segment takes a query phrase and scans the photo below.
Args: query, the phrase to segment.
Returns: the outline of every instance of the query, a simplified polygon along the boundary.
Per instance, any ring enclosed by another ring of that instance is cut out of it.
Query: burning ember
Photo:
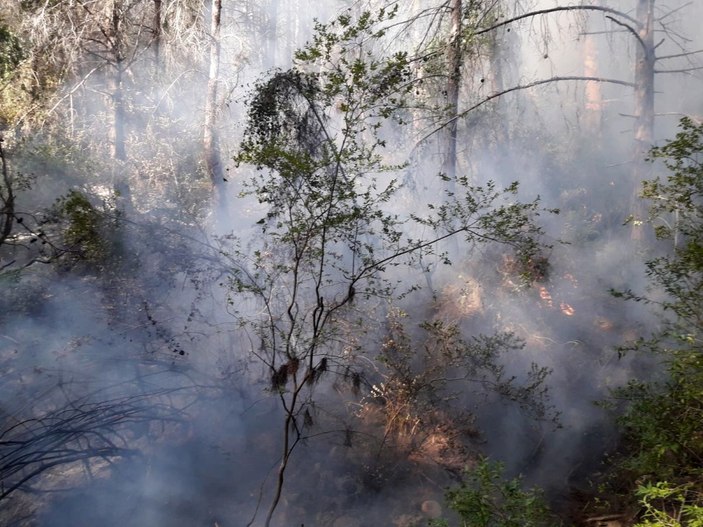
[[[563,302],[560,304],[560,308],[563,314],[567,316],[572,316],[576,313],[575,312],[574,308],[570,305],[567,303]]]
[[[539,295],[542,301],[544,301],[548,307],[553,307],[553,301],[551,295],[545,287],[541,286],[539,288]]]
[[[554,308],[554,301],[549,291],[543,286],[539,286],[539,296],[542,302],[549,308]],[[569,304],[565,302],[560,302],[559,306],[562,313],[567,316],[573,316],[575,313],[575,309]]]

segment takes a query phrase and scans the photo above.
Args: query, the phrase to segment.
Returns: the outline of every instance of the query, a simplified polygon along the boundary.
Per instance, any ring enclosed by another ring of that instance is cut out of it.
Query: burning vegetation
[[[669,116],[699,111],[695,84],[657,82],[656,99],[672,106],[655,111],[654,74],[695,73],[700,67],[674,23],[701,20],[695,2],[671,10],[650,0],[557,3],[531,12],[522,2],[348,3],[349,10],[303,0],[248,3],[124,0],[6,1],[0,9],[0,524],[20,527],[98,525],[396,527],[500,526],[696,527],[703,525],[701,324],[703,132],[699,118],[683,118],[676,138]],[[598,41],[602,34],[636,39],[605,50]],[[627,142],[618,123],[624,114],[635,118]],[[583,64],[582,74],[555,75],[565,65]],[[549,516],[545,497],[562,519]]]

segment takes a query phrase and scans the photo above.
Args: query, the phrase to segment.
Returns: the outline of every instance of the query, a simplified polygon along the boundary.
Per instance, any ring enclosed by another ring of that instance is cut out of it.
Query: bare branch
[[[679,118],[682,117],[686,117],[690,119],[694,122],[699,125],[703,122],[703,118],[690,114],[679,112],[661,112],[654,115],[659,116],[674,116]]]
[[[473,35],[480,35],[510,24],[518,21],[524,19],[557,12],[578,11],[596,11],[608,13],[625,19],[632,23],[636,27],[641,25],[636,19],[619,10],[602,6],[579,5],[577,6],[563,6],[533,11],[514,17],[510,18],[486,28],[475,31]]]
[[[606,18],[610,20],[616,24],[623,27],[634,36],[642,47],[645,53],[649,53],[647,46],[636,30],[631,26],[620,21],[611,16],[607,15],[606,14]]]
[[[69,97],[79,89],[90,77],[94,73],[100,69],[101,69],[107,64],[100,64],[89,71],[71,90],[62,97],[48,110],[47,115],[50,115],[65,99]]]
[[[603,30],[601,31],[589,31],[581,32],[580,31],[579,36],[583,36],[604,35],[610,35],[620,33],[626,33],[629,31],[625,30]]]
[[[657,117],[675,116],[676,117],[686,117],[699,124],[701,123],[701,118],[690,114],[679,112],[658,112],[654,114],[656,118]],[[617,114],[622,117],[637,119],[639,116],[636,115],[621,113]]]
[[[688,2],[683,4],[676,8],[670,10],[660,17],[655,19],[656,22],[660,22],[660,23],[667,18],[673,15],[679,11],[684,9],[689,6],[693,4],[693,2]]]
[[[4,482],[0,491],[0,502],[35,478],[57,466],[66,465],[82,460],[117,458],[136,454],[119,430],[131,425],[160,421],[179,422],[179,410],[166,403],[159,402],[155,397],[168,394],[168,389],[143,395],[129,396],[94,403],[88,401],[88,397],[77,400],[69,400],[64,407],[39,417],[22,420],[0,431],[0,478]]]
[[[699,67],[694,67],[686,68],[671,70],[654,70],[655,73],[685,73],[693,71],[697,71],[703,69],[703,66],[697,66]]]
[[[512,92],[527,89],[552,82],[571,81],[599,82],[615,84],[630,87],[635,87],[635,83],[619,80],[599,77],[579,76],[559,76],[540,80],[523,85],[518,85],[495,93],[483,99],[469,108],[459,113],[451,119],[447,121],[420,139],[417,144],[420,144],[452,122],[464,117],[469,113],[492,100]]]
[[[657,60],[661,60],[668,59],[685,57],[696,54],[703,53],[703,49],[699,50],[682,53],[663,56],[657,57]]]

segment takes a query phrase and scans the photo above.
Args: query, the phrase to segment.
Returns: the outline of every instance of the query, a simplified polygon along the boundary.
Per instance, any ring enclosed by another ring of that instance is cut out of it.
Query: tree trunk
[[[489,125],[493,133],[492,144],[497,159],[501,168],[505,169],[506,153],[510,151],[510,135],[509,124],[510,120],[506,111],[506,103],[499,97],[494,103]],[[488,53],[489,69],[486,80],[491,93],[499,93],[507,89],[504,77],[506,43],[499,41],[498,34],[494,32],[488,36]]]
[[[641,41],[637,47],[637,51],[635,71],[635,113],[637,117],[635,127],[635,139],[638,157],[645,156],[653,144],[654,112],[654,83],[656,58],[655,54],[653,22],[654,0],[638,0],[637,11],[637,18],[640,23],[638,34]]]
[[[111,131],[111,157],[122,161],[126,160],[125,111],[123,80],[125,64],[125,59],[123,50],[121,21],[122,23],[121,0],[113,0],[111,19],[113,74],[110,78],[109,85],[113,108],[113,121]]]
[[[445,127],[441,146],[443,150],[442,173],[449,179],[447,187],[450,191],[454,191],[454,179],[456,175],[457,149],[457,121],[459,94],[461,79],[461,64],[462,0],[450,0],[451,20],[450,32],[446,59],[447,63],[448,75],[446,94],[447,108],[447,118],[452,121]]]
[[[279,11],[279,4],[278,0],[271,0],[271,2],[268,13],[268,21],[267,19],[265,34],[267,50],[266,56],[264,59],[264,64],[266,68],[279,67],[277,53],[279,45],[278,37],[279,23],[278,25]]]
[[[121,61],[114,63],[114,72],[110,80],[110,89],[113,106],[113,120],[111,132],[111,157],[122,161],[126,160],[125,133],[125,111],[123,87],[123,63]]]
[[[222,0],[212,0],[210,53],[209,60],[209,72],[205,105],[203,141],[203,151],[206,170],[213,186],[216,216],[220,220],[227,209],[226,196],[224,186],[224,176],[219,147],[219,139],[216,127],[217,95],[220,57],[220,41]]]
[[[160,72],[161,52],[162,25],[161,21],[162,17],[162,0],[153,0],[154,13],[153,24],[153,36],[154,40],[153,45],[154,63],[155,70],[157,77]]]
[[[3,185],[0,189],[0,245],[2,245],[12,232],[14,217],[14,203],[13,184],[3,149],[4,138],[0,132],[0,158],[2,178]],[[6,265],[0,265],[0,270],[5,269]]]
[[[111,64],[113,71],[108,80],[108,88],[112,100],[113,112],[113,122],[109,133],[111,158],[123,162],[127,160],[126,151],[126,142],[125,123],[126,117],[123,82],[125,70],[127,66],[124,54],[123,33],[122,23],[124,14],[122,0],[113,0],[110,16],[111,55]],[[126,171],[117,164],[113,163],[113,172],[112,177],[114,190],[118,199],[119,207],[124,211],[131,211],[131,191],[129,179]]]
[[[299,17],[300,13],[300,8],[298,0],[290,0],[285,3],[287,11],[287,32],[285,42],[284,61],[282,65],[282,69],[290,68],[292,64],[292,58],[294,55],[296,47],[299,45],[300,21]]]
[[[585,112],[583,122],[587,131],[591,137],[600,137],[602,130],[603,102],[601,83],[593,81],[586,81],[585,86]],[[584,76],[596,78],[600,77],[598,65],[598,55],[597,44],[592,35],[586,34],[584,40]]]
[[[645,161],[647,154],[653,143],[654,115],[654,84],[656,56],[655,52],[653,23],[654,13],[654,0],[638,0],[636,14],[639,25],[635,72],[635,107],[634,111],[636,118],[634,132],[634,148],[632,178],[633,190],[632,204],[633,226],[631,235],[633,239],[642,239],[642,222],[644,214],[642,201],[639,197],[642,181],[651,178],[651,165]]]

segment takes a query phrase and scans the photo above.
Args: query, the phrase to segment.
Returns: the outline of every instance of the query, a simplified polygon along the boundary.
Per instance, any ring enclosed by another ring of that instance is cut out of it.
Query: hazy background
[[[247,97],[254,81],[272,68],[290,68],[292,53],[312,35],[314,18],[326,22],[347,7],[357,14],[367,6],[365,2],[225,2],[221,38],[222,48],[217,121],[230,208],[227,222],[215,226],[199,150],[207,45],[185,41],[163,46],[165,66],[157,75],[137,61],[129,72],[128,160],[116,164],[104,154],[108,108],[100,91],[108,81],[97,71],[72,98],[62,98],[63,128],[76,150],[43,150],[43,131],[14,130],[12,167],[35,178],[23,202],[37,212],[72,187],[98,194],[127,176],[131,190],[119,229],[111,231],[121,257],[107,265],[50,269],[37,266],[4,280],[0,333],[0,412],[4,457],[15,439],[52,448],[66,421],[77,424],[64,441],[79,451],[107,451],[43,472],[5,500],[0,522],[7,525],[220,525],[246,525],[259,505],[258,526],[267,507],[279,454],[281,410],[269,390],[266,369],[251,356],[258,343],[238,326],[230,311],[254,309],[231,292],[227,279],[235,262],[230,234],[239,238],[244,249],[261,235],[254,227],[263,210],[252,200],[237,197],[252,169],[232,163],[245,123]],[[423,321],[438,318],[457,323],[466,337],[509,330],[525,341],[525,348],[504,358],[505,369],[521,378],[533,362],[553,370],[546,382],[559,423],[536,421],[512,403],[461,385],[453,407],[473,414],[470,460],[479,451],[506,463],[507,473],[543,487],[557,507],[586,483],[618,441],[607,413],[592,404],[648,366],[632,354],[618,359],[617,346],[648,334],[658,322],[643,306],[612,298],[609,289],[643,290],[647,283],[638,246],[630,243],[631,227],[624,225],[632,195],[632,88],[602,83],[595,87],[600,107],[590,107],[584,82],[565,81],[512,92],[459,119],[457,170],[477,184],[520,182],[523,200],[541,196],[543,206],[562,210],[539,218],[546,231],[548,272],[530,287],[511,282],[504,253],[494,247],[453,247],[451,268],[432,263],[432,292],[418,268],[397,272],[404,286],[418,283],[424,288],[396,304],[410,314],[409,332]],[[422,521],[421,503],[430,499],[439,501],[454,477],[426,454],[413,457],[389,450],[375,456],[364,434],[375,429],[374,417],[360,414],[364,395],[379,378],[374,359],[387,328],[388,304],[371,300],[356,306],[377,322],[365,337],[368,382],[360,396],[345,386],[321,385],[314,433],[295,452],[275,525],[407,525]],[[629,33],[600,34],[616,27],[600,14],[559,13],[525,20],[496,31],[494,59],[478,56],[464,62],[459,112],[498,91],[553,76],[584,76],[585,42],[597,60],[597,76],[631,81],[635,43]],[[392,207],[403,214],[436,199],[442,152],[437,134],[418,144],[434,127],[420,119],[401,130],[388,126],[389,160],[409,163],[397,176],[408,184]],[[703,114],[700,73],[656,75],[656,142],[673,136],[679,116]],[[700,4],[675,2],[661,11],[681,9],[665,19],[684,39],[666,37],[656,52],[661,56],[702,49]],[[387,46],[411,51],[425,32],[420,24]],[[505,11],[518,13],[557,5],[547,1],[510,4]],[[603,3],[632,14],[634,0]],[[415,2],[401,8],[414,12],[430,6]],[[75,79],[59,91],[62,97],[77,85]],[[428,97],[442,98],[428,81]],[[671,70],[689,66],[673,59]]]

